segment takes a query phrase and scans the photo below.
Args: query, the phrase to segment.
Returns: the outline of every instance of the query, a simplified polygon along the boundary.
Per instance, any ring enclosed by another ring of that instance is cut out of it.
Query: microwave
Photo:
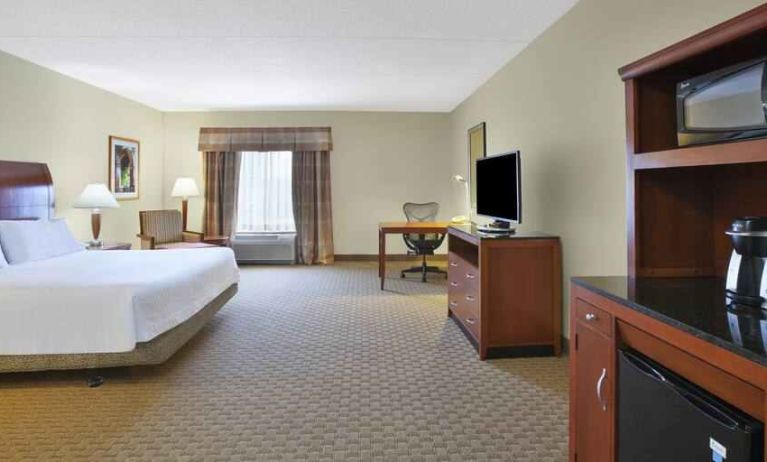
[[[678,142],[679,146],[763,137],[767,136],[767,57],[763,57],[686,80],[677,83],[676,89]]]

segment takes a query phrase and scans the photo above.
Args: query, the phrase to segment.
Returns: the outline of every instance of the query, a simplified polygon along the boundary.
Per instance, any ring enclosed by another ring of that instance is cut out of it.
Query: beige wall
[[[108,183],[108,135],[117,135],[141,140],[141,196],[139,200],[120,202],[122,208],[104,211],[102,234],[103,239],[137,243],[135,235],[138,231],[138,209],[161,207],[163,151],[162,113],[147,107],[0,52],[0,159],[49,163],[55,186],[57,216],[66,217],[76,236],[83,240],[91,238],[89,211],[72,209],[71,205],[87,183],[94,182]]]
[[[466,171],[466,130],[482,121],[487,122],[488,155],[517,148],[522,150],[523,190],[523,229],[537,229],[559,234],[563,241],[565,285],[572,275],[621,275],[626,273],[625,180],[625,122],[623,84],[616,73],[619,67],[760,4],[754,0],[679,0],[581,0],[578,4],[457,108],[451,116],[451,133],[454,170]]]
[[[333,216],[335,247],[336,254],[377,254],[377,225],[379,221],[404,219],[401,208],[405,201],[439,201],[442,205],[440,219],[448,219],[459,212],[453,202],[453,191],[460,188],[451,182],[452,166],[449,160],[449,115],[424,113],[326,112],[194,112],[190,113],[166,113],[165,118],[165,170],[163,188],[166,207],[178,207],[178,201],[169,197],[173,183],[178,176],[194,176],[201,186],[201,157],[197,150],[199,127],[248,126],[258,127],[281,126],[331,126],[334,145],[331,162]],[[190,199],[189,229],[200,229],[202,221],[202,199]],[[405,252],[400,239],[389,237],[391,252]]]

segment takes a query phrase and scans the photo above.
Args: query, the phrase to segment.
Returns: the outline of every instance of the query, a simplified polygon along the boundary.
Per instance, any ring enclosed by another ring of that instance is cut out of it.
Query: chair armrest
[[[210,235],[212,236],[206,236],[203,238],[203,242],[219,246],[226,247],[230,247],[230,238],[227,236],[216,236]]]
[[[141,234],[137,234],[137,237],[140,238],[141,242],[141,249],[146,250],[151,250],[155,249],[155,238],[152,236],[145,235]]]
[[[182,234],[184,243],[185,242],[199,242],[203,241],[203,234],[201,233],[189,231],[184,231]]]

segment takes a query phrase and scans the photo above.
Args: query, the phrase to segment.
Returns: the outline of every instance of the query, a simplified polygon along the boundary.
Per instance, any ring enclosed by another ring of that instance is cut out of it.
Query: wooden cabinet
[[[604,323],[609,323],[610,319],[601,317],[594,310],[584,312],[588,319],[574,321],[574,347],[571,356],[571,388],[571,417],[570,426],[571,444],[574,444],[571,460],[594,462],[609,462],[613,460],[614,408],[615,372],[612,339],[604,334],[599,321],[604,318]],[[582,307],[586,309],[586,303],[581,303]]]
[[[560,243],[558,237],[537,233],[522,233],[501,237],[483,236],[470,226],[451,226],[448,230],[448,315],[455,320],[478,350],[481,359],[503,356],[522,356],[559,355],[561,350],[561,288],[562,280]]]

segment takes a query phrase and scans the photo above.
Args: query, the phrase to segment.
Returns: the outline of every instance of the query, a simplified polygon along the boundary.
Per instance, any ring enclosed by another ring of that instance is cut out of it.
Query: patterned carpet
[[[107,382],[99,388],[85,387],[86,372],[65,372],[0,376],[0,459],[31,460],[121,460],[394,461],[565,461],[567,452],[567,379],[565,358],[507,359],[481,362],[459,329],[447,318],[444,280],[428,284],[401,280],[392,272],[386,292],[380,292],[374,266],[368,263],[346,263],[328,267],[244,267],[239,294],[203,331],[166,364],[157,367],[102,370]]]

